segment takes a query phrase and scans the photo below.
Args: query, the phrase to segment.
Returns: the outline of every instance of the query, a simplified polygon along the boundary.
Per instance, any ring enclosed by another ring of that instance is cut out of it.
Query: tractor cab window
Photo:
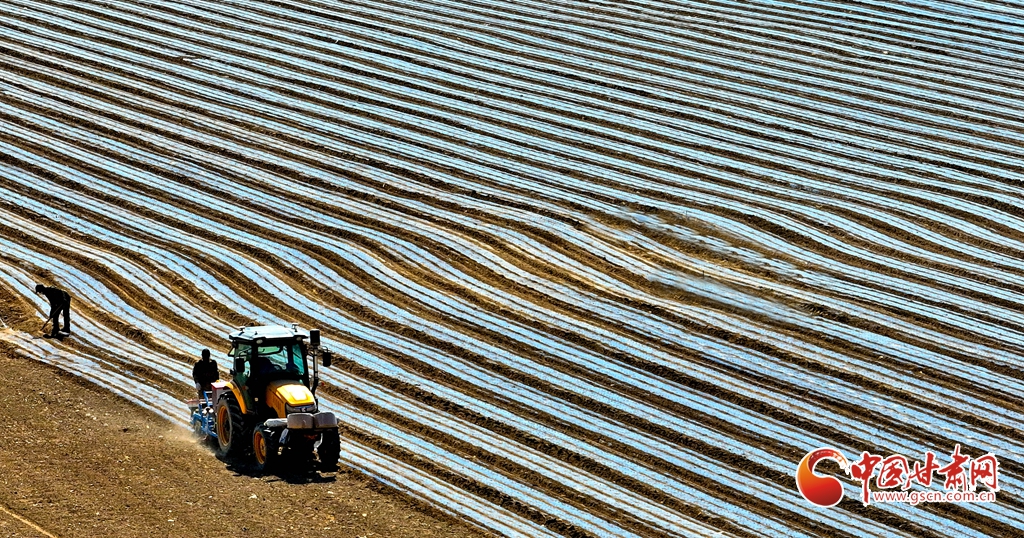
[[[306,368],[300,345],[296,343],[282,343],[280,344],[264,344],[258,346],[252,360],[255,375],[260,376],[272,375],[281,372],[300,377],[306,375]]]
[[[236,343],[228,355],[232,359],[233,363],[239,359],[245,360],[245,365],[242,372],[247,376],[250,374],[249,362],[248,361],[250,353],[250,344]]]

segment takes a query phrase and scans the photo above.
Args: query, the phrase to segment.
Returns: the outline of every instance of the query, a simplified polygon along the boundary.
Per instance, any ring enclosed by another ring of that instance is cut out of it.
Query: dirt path
[[[252,478],[234,473],[208,451],[192,442],[187,434],[139,408],[48,367],[0,354],[0,411],[6,432],[0,439],[0,536],[96,536],[123,537],[159,534],[165,536],[282,536],[297,533],[302,536],[477,537],[477,532],[458,523],[430,515],[359,474],[342,472],[315,483],[289,483],[277,477]]]

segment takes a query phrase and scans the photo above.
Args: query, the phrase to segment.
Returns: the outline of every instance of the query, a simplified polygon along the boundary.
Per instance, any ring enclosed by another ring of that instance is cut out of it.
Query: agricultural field
[[[192,363],[208,347],[227,372],[224,335],[240,325],[267,324],[321,328],[336,358],[318,394],[342,424],[342,467],[437,515],[487,535],[516,537],[821,536],[1021,536],[1024,526],[1024,5],[1012,1],[603,0],[0,0],[0,344],[21,360],[38,361],[125,398],[165,425],[187,427]],[[999,499],[993,503],[862,503],[859,483],[844,478],[845,498],[832,508],[815,507],[798,492],[793,474],[804,455],[820,447],[918,459],[931,450],[944,465],[957,444],[965,456],[998,456]],[[73,336],[61,342],[39,338],[48,305],[32,291],[37,281],[72,292]]]

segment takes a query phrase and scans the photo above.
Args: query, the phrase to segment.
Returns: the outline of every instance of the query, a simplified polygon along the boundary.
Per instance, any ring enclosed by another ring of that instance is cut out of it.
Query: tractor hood
[[[268,384],[268,398],[275,399],[291,407],[296,407],[310,405],[316,403],[313,395],[308,388],[301,383],[296,381],[275,381]]]

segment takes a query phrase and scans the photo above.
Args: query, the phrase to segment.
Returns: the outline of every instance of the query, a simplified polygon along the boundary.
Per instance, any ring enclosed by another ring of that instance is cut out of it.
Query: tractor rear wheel
[[[256,471],[261,472],[273,468],[276,464],[279,457],[279,445],[271,430],[264,428],[256,428],[253,434],[253,449],[255,460]]]
[[[338,429],[326,430],[322,435],[321,441],[317,449],[317,453],[319,460],[318,469],[322,472],[334,472],[338,470],[338,463],[340,456],[340,437]]]
[[[243,455],[251,445],[252,435],[245,425],[244,416],[236,399],[233,394],[228,393],[222,396],[218,401],[215,413],[217,440],[217,455],[224,458],[233,458]]]

